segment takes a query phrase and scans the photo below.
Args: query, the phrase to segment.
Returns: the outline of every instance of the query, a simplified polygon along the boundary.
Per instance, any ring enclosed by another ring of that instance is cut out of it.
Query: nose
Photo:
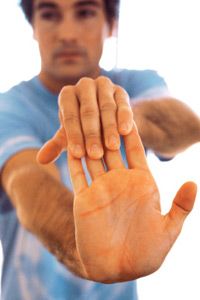
[[[58,31],[58,39],[63,42],[76,42],[79,36],[80,32],[80,27],[74,19],[69,17],[64,17],[66,18],[63,18],[59,25],[57,29]]]

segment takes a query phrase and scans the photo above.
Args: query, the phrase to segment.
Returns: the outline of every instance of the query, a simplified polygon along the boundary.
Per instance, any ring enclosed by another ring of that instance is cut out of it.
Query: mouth
[[[79,58],[83,57],[83,53],[79,51],[63,51],[56,53],[55,56],[56,59],[67,60],[71,61],[74,60],[81,59]]]

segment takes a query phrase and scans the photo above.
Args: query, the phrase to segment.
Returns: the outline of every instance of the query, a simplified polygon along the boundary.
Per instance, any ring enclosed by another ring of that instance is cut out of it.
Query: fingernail
[[[72,145],[70,148],[72,153],[77,157],[81,157],[83,155],[83,151],[81,146],[77,144],[78,145]]]
[[[101,157],[103,154],[102,148],[98,145],[97,144],[93,144],[90,149],[90,151],[89,151],[91,155],[95,155],[95,157],[98,156],[96,157]]]
[[[119,139],[115,136],[113,135],[109,137],[108,142],[108,147],[114,149],[118,149],[120,144]]]
[[[129,126],[130,127],[128,123],[122,123],[120,127],[120,130],[125,133],[129,130]]]

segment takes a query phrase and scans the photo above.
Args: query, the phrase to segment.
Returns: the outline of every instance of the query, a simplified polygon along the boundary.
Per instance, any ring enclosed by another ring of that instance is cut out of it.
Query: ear
[[[32,35],[33,39],[37,41],[38,40],[37,35],[37,31],[35,27],[34,16],[31,21],[32,33]]]
[[[114,19],[113,19],[110,25],[109,37],[117,37],[118,33],[118,20]]]
[[[33,39],[37,41],[37,33],[33,25],[32,26],[32,31],[33,29],[32,33]]]

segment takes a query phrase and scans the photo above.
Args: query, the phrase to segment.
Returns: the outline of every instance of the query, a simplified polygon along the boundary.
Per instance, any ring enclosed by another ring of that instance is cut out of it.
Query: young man
[[[181,229],[183,221],[193,205],[196,187],[191,183],[184,185],[179,192],[167,217],[161,217],[159,209],[159,196],[156,186],[148,169],[138,134],[133,122],[127,94],[130,98],[134,115],[143,144],[161,156],[170,157],[199,140],[199,119],[191,110],[182,103],[168,96],[165,82],[154,71],[128,71],[124,70],[107,72],[99,68],[99,63],[105,38],[111,35],[117,19],[118,1],[89,0],[36,0],[21,2],[28,19],[33,26],[34,36],[38,40],[41,57],[41,73],[31,80],[20,84],[1,96],[0,107],[0,159],[2,186],[0,205],[0,230],[4,254],[2,285],[2,300],[31,299],[137,299],[135,282],[130,280],[149,274],[159,267]],[[47,162],[55,158],[67,146],[69,150],[67,160],[63,153],[56,162],[46,166],[38,165],[36,158],[39,148],[53,136],[39,155],[40,162]],[[119,153],[119,133],[125,135],[126,155],[130,170],[125,169]],[[89,188],[79,159],[87,153],[87,167],[93,182]],[[73,194],[66,163],[69,163],[75,195]],[[103,154],[108,173],[104,169],[101,159]],[[143,100],[134,103],[135,98]],[[61,127],[54,136],[61,123]]]

